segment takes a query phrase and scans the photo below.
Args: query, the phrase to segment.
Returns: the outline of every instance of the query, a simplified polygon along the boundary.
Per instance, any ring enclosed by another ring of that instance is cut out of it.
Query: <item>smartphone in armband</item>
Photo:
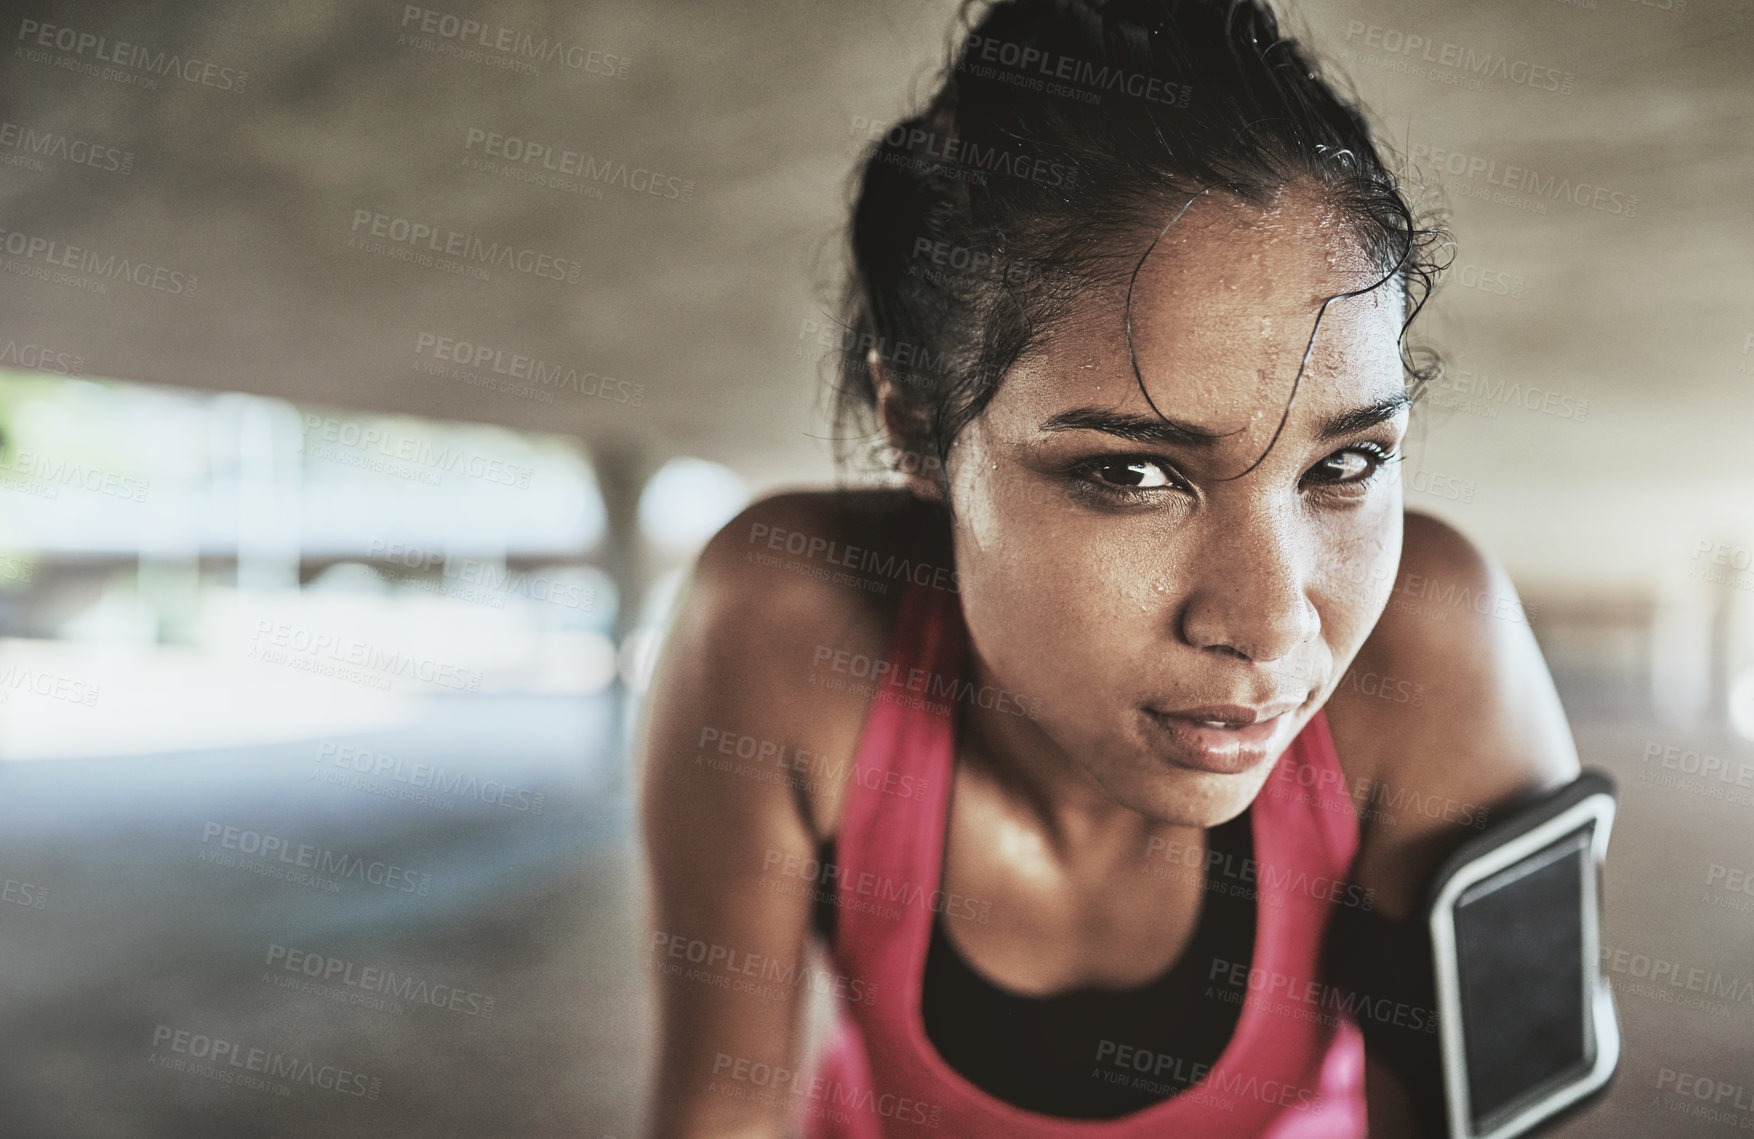
[[[1608,1087],[1620,1055],[1619,1029],[1610,987],[1600,963],[1602,870],[1616,806],[1614,783],[1603,773],[1586,770],[1577,780],[1533,802],[1518,805],[1511,814],[1464,845],[1441,865],[1432,889],[1428,919],[1434,959],[1446,1117],[1450,1139],[1504,1139],[1531,1134],[1591,1101]]]

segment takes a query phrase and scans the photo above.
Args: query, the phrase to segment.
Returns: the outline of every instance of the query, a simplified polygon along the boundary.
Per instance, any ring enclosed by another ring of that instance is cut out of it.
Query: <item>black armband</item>
[[[1528,805],[1462,846],[1443,863],[1435,878],[1427,913],[1434,958],[1448,1133],[1455,1139],[1509,1139],[1545,1130],[1599,1096],[1611,1081],[1619,1056],[1619,1031],[1610,989],[1600,963],[1600,880],[1615,809],[1615,786],[1601,773],[1586,772],[1574,782]]]
[[[1372,1058],[1396,1074],[1412,1096],[1421,1134],[1452,1139],[1511,1139],[1545,1130],[1597,1097],[1611,1080],[1619,1054],[1619,1034],[1609,986],[1600,966],[1600,874],[1614,812],[1614,786],[1604,775],[1590,771],[1558,791],[1514,806],[1496,825],[1463,843],[1443,861],[1433,879],[1425,908],[1418,916],[1396,922],[1374,912],[1342,909],[1333,914],[1326,950],[1326,975],[1343,991]]]
[[[1417,916],[1395,921],[1375,911],[1345,908],[1334,912],[1326,946],[1326,973],[1332,983],[1346,993],[1345,1007],[1350,1010],[1363,1035],[1368,1054],[1399,1077],[1412,1099],[1421,1135],[1444,1136],[1443,1080],[1433,956],[1426,923]]]

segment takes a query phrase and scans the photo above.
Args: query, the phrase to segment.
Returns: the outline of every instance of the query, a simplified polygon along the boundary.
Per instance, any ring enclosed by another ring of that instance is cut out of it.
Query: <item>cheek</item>
[[[956,508],[955,535],[957,566],[966,608],[1017,630],[1036,629],[1046,636],[1077,633],[1075,628],[1059,628],[1071,620],[1089,620],[1116,607],[1133,586],[1142,583],[1137,549],[1111,526],[1098,524],[1068,498],[1064,486],[1032,473],[969,463],[953,488]]]
[[[1333,535],[1325,547],[1332,553],[1327,569],[1318,577],[1324,629],[1329,630],[1330,647],[1343,657],[1349,657],[1363,642],[1384,611],[1392,595],[1401,553],[1402,524],[1398,494],[1391,506],[1375,515],[1359,519],[1343,533]]]
[[[952,470],[955,554],[965,620],[985,662],[996,671],[1021,682],[1027,674],[1051,671],[1058,677],[1075,660],[1084,672],[1109,649],[1119,648],[1120,618],[1129,610],[1136,615],[1154,594],[1129,545],[1091,525],[1051,482],[1022,473],[1012,479],[980,461],[978,444]]]
[[[971,628],[988,643],[1038,652],[1053,644],[1063,652],[1076,651],[1070,641],[1108,626],[1104,619],[1122,591],[1125,574],[1113,549],[1089,542],[1076,530],[1042,514],[1055,508],[991,503],[981,518],[958,524],[956,554],[963,603]]]

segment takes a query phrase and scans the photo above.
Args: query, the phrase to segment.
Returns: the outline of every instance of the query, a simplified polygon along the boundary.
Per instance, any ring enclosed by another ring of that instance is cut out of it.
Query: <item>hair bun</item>
[[[867,151],[850,229],[853,268],[845,307],[851,345],[841,370],[840,411],[855,414],[876,402],[865,352],[871,344],[909,354],[911,419],[933,425],[917,449],[945,458],[955,432],[984,406],[1010,365],[1067,304],[1089,297],[1111,236],[1162,225],[1172,204],[1201,189],[1264,201],[1296,181],[1320,187],[1344,211],[1371,261],[1396,272],[1415,312],[1438,270],[1428,251],[1442,239],[1441,228],[1418,226],[1362,115],[1323,79],[1262,0],[964,0],[964,35],[948,58],[940,86],[922,111],[898,123]],[[1421,370],[1403,354],[1410,376]]]

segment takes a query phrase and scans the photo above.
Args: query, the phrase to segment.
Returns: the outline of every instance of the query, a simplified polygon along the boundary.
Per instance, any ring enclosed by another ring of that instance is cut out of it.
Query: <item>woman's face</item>
[[[1267,209],[1205,195],[1170,227],[1139,271],[1130,308],[1137,366],[1161,419],[1140,392],[1126,348],[1124,287],[1088,301],[1011,370],[986,410],[957,439],[947,468],[962,605],[985,681],[1037,706],[1028,721],[995,714],[1006,744],[1078,766],[1118,803],[1165,822],[1208,826],[1232,817],[1254,799],[1275,760],[1328,697],[1386,605],[1401,550],[1402,494],[1396,456],[1408,421],[1398,342],[1404,300],[1393,286],[1329,304],[1284,427],[1259,466],[1280,420],[1321,302],[1379,279],[1338,214],[1318,198],[1288,193]]]

